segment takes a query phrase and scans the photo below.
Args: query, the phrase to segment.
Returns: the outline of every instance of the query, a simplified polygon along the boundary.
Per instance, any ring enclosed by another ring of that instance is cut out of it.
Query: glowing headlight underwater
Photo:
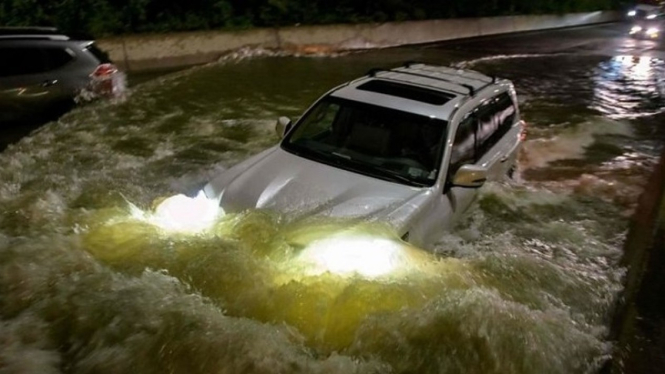
[[[316,276],[328,272],[340,275],[352,275],[356,274],[371,278],[387,275],[406,266],[409,260],[405,245],[390,239],[357,234],[341,234],[314,241],[301,252],[298,259],[309,266],[308,275]]]
[[[650,37],[656,37],[658,36],[660,31],[659,28],[652,27],[645,30],[644,30],[644,28],[640,26],[633,26],[630,31],[630,34],[634,34],[642,32],[643,30],[646,35]]]
[[[627,14],[629,17],[632,17],[636,15],[636,11],[634,10],[629,11]]]
[[[196,197],[191,198],[181,194],[172,196],[166,199],[159,204],[152,214],[146,213],[137,208],[133,208],[133,214],[135,218],[142,219],[163,229],[168,231],[184,233],[197,233],[205,230],[211,227],[219,216],[224,214],[223,210],[216,199],[208,199],[203,191],[200,191]]]

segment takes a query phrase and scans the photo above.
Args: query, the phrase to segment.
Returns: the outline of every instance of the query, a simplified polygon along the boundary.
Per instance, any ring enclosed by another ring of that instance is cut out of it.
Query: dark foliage
[[[425,0],[186,0],[0,0],[0,26],[20,26],[31,25],[56,26],[66,32],[97,37],[130,33],[218,29],[231,29],[255,27],[273,27],[300,24],[315,24],[381,22],[462,17],[472,17],[523,14],[543,14],[590,11],[617,8],[619,0],[441,0],[437,1]]]

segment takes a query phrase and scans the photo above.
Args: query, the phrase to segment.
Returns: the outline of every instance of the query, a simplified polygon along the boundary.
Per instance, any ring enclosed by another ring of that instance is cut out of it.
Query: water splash
[[[483,63],[499,62],[503,60],[520,59],[545,58],[564,56],[568,56],[572,54],[566,53],[556,53],[554,54],[516,54],[506,55],[504,54],[488,56],[481,57],[476,59],[463,61],[455,63],[453,66],[460,69],[468,69],[473,67],[476,65]]]

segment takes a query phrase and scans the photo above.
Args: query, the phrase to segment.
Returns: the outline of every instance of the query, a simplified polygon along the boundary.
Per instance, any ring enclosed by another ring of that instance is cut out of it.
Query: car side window
[[[478,125],[478,121],[475,113],[469,113],[460,123],[456,132],[451,151],[450,165],[448,169],[448,175],[450,176],[454,175],[461,166],[465,164],[473,163],[477,160],[476,155],[476,132]]]
[[[479,144],[483,149],[491,147],[490,140],[497,129],[497,123],[495,114],[494,110],[496,109],[491,105],[487,105],[480,109],[477,114],[478,118],[477,139]]]
[[[516,108],[509,94],[504,92],[481,106],[478,111],[479,121],[479,125],[477,138],[479,155],[483,154],[490,150],[510,129],[515,119],[516,113]]]
[[[9,76],[35,74],[41,73],[48,70],[48,65],[45,56],[41,50],[37,48],[20,48],[14,47],[12,48],[0,48],[0,56],[4,56],[0,60],[0,76]]]
[[[333,103],[327,103],[316,108],[312,115],[307,116],[304,123],[298,127],[293,137],[292,141],[302,138],[315,138],[323,136],[330,135],[333,128],[333,123],[340,109],[340,105]]]
[[[48,69],[53,70],[62,67],[74,59],[73,54],[65,50],[58,48],[44,48],[44,52],[48,58]]]

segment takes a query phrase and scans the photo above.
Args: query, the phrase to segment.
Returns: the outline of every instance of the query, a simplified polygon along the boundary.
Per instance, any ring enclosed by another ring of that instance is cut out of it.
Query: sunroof
[[[410,85],[386,81],[384,80],[373,80],[356,87],[360,90],[379,93],[422,102],[434,105],[443,105],[455,96],[446,93]]]

